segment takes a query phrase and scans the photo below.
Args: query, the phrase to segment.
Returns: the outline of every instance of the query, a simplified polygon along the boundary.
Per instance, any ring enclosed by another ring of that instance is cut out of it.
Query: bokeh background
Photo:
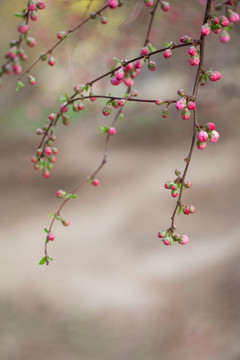
[[[15,93],[16,79],[12,74],[5,78],[0,97],[1,140],[0,145],[1,154],[0,281],[0,359],[7,360],[78,360],[174,360],[240,360],[239,333],[240,329],[239,156],[239,73],[239,24],[235,25],[230,44],[221,44],[217,35],[212,34],[207,38],[205,66],[222,72],[222,80],[199,89],[199,122],[203,125],[210,121],[214,121],[221,136],[218,143],[208,145],[205,151],[195,149],[188,177],[193,183],[192,189],[184,193],[184,203],[196,205],[197,211],[195,215],[177,217],[177,232],[189,235],[190,241],[187,246],[164,247],[157,238],[158,230],[168,227],[175,202],[163,187],[164,181],[173,179],[175,167],[182,169],[191,141],[192,121],[182,121],[178,112],[172,107],[168,120],[161,117],[161,109],[153,104],[127,105],[124,111],[126,117],[117,124],[117,135],[110,141],[108,163],[99,175],[100,184],[98,188],[88,186],[82,189],[77,200],[68,203],[61,214],[72,222],[68,229],[57,223],[54,229],[57,238],[49,247],[49,255],[55,259],[49,267],[37,265],[43,254],[45,236],[43,229],[50,221],[47,211],[54,212],[59,204],[54,192],[59,189],[71,190],[97,167],[101,160],[104,146],[104,137],[100,136],[97,126],[109,124],[110,120],[100,113],[105,102],[87,103],[82,114],[72,114],[70,126],[58,125],[56,145],[59,149],[58,161],[48,180],[43,179],[39,172],[33,170],[30,160],[39,142],[34,129],[42,126],[50,113],[58,109],[60,94],[71,93],[74,85],[86,82],[107,71],[113,64],[112,57],[129,59],[139,54],[148,27],[149,13],[142,1],[127,0],[121,9],[107,10],[108,25],[103,25],[97,20],[93,20],[58,47],[54,53],[56,65],[52,68],[46,64],[38,64],[31,73],[38,79],[35,88],[27,84],[21,91]],[[186,48],[176,51],[168,61],[161,55],[154,56],[159,68],[153,73],[145,69],[133,85],[139,92],[139,98],[175,98],[177,89],[182,88],[191,93],[197,68],[189,67]],[[46,10],[39,12],[39,20],[31,25],[30,34],[38,40],[37,47],[28,50],[30,64],[45,50],[53,45],[58,31],[72,28],[80,22],[89,1],[48,0]],[[153,45],[157,48],[162,47],[165,41],[179,41],[179,37],[185,33],[197,39],[203,16],[204,1],[172,1],[169,13],[157,12],[151,37]],[[10,40],[16,38],[18,20],[12,13],[25,7],[26,1],[0,0],[0,50],[2,63]],[[124,87],[113,88],[108,78],[93,85],[96,93],[123,94]],[[92,0],[90,11],[101,8],[105,1]]]

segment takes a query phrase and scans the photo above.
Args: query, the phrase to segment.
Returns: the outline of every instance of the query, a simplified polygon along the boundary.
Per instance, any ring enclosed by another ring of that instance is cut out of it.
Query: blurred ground
[[[59,148],[58,163],[47,181],[34,171],[29,160],[39,140],[33,136],[34,130],[57,105],[56,94],[64,91],[64,76],[68,77],[65,68],[73,70],[77,63],[69,67],[63,62],[53,75],[49,88],[44,88],[44,78],[49,77],[48,69],[41,70],[40,86],[34,90],[27,88],[16,96],[11,78],[1,93],[1,170],[0,284],[0,359],[7,360],[67,360],[176,360],[240,360],[239,330],[240,318],[239,211],[239,125],[238,121],[239,103],[239,84],[235,81],[239,74],[239,57],[238,27],[235,31],[232,44],[221,45],[210,37],[206,62],[222,72],[223,78],[219,84],[210,84],[200,91],[200,107],[199,120],[203,125],[209,121],[215,121],[221,137],[217,144],[209,144],[205,151],[195,149],[188,176],[194,186],[184,194],[184,201],[194,204],[198,210],[195,215],[177,217],[178,232],[188,234],[191,242],[186,246],[164,247],[157,239],[157,230],[170,226],[170,218],[175,202],[163,187],[164,181],[172,179],[175,167],[182,169],[190,143],[191,123],[182,121],[174,109],[170,111],[169,119],[163,120],[155,106],[128,107],[125,112],[125,119],[117,125],[118,133],[110,143],[108,163],[99,175],[100,184],[98,188],[88,186],[82,189],[78,199],[67,205],[62,214],[72,223],[68,229],[59,224],[55,227],[56,239],[49,247],[49,255],[55,259],[49,267],[37,265],[43,255],[44,237],[43,227],[49,224],[48,210],[53,212],[59,203],[54,194],[59,189],[71,190],[97,167],[101,160],[104,140],[98,133],[97,126],[110,122],[101,115],[102,103],[89,105],[83,116],[76,116],[68,128],[58,127],[57,144]],[[185,66],[186,54],[182,52],[181,58],[170,58],[168,65],[160,60],[160,72],[147,82],[147,71],[136,83],[141,97],[174,97],[177,88],[183,87],[191,91],[195,70]],[[74,85],[106,70],[105,53],[98,62],[99,67],[73,79]],[[136,35],[130,33],[126,43],[126,51],[135,54],[131,47]],[[51,6],[60,6],[61,2],[50,2]],[[191,11],[189,0],[185,8]],[[199,4],[194,11],[198,17]],[[177,31],[173,26],[171,36]],[[137,22],[136,29],[143,29]]]

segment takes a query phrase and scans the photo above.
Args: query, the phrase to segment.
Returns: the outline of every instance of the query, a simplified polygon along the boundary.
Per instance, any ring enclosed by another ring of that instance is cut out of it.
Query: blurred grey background
[[[52,69],[46,64],[38,64],[31,73],[38,79],[35,88],[27,84],[20,92],[15,92],[16,76],[5,77],[0,99],[1,137],[1,203],[0,238],[1,242],[0,339],[0,359],[7,360],[66,360],[158,360],[240,360],[239,334],[240,328],[239,201],[239,72],[239,24],[235,25],[230,44],[221,44],[217,35],[212,34],[207,38],[205,67],[222,72],[222,80],[199,89],[199,123],[215,122],[221,136],[218,143],[208,145],[205,151],[195,149],[187,178],[193,182],[192,188],[184,193],[184,203],[196,205],[196,215],[177,216],[177,228],[180,234],[186,233],[191,240],[187,246],[164,247],[157,237],[158,230],[169,227],[175,201],[163,187],[164,181],[173,179],[175,167],[182,169],[191,142],[192,120],[182,121],[178,112],[173,107],[167,120],[161,117],[161,108],[154,105],[141,104],[137,106],[131,103],[125,107],[125,119],[117,123],[117,135],[110,141],[108,162],[99,175],[100,185],[96,188],[88,186],[82,189],[77,200],[68,203],[61,214],[72,223],[68,229],[57,223],[54,229],[57,238],[49,247],[49,255],[55,259],[49,267],[37,265],[44,251],[44,228],[50,221],[47,211],[55,212],[60,201],[54,196],[57,189],[64,189],[70,191],[97,167],[102,158],[104,137],[100,136],[97,126],[110,124],[110,119],[102,116],[101,111],[105,101],[86,103],[86,109],[80,114],[72,114],[70,127],[58,126],[56,145],[59,149],[58,161],[49,179],[45,181],[39,172],[33,170],[30,160],[40,142],[34,130],[43,125],[50,113],[58,109],[60,94],[71,93],[74,85],[86,82],[107,71],[113,64],[112,57],[131,59],[139,53],[147,30],[149,14],[142,2],[128,0],[121,9],[107,10],[108,25],[102,25],[98,20],[92,21],[57,48],[54,54],[57,63]],[[177,89],[182,88],[191,93],[197,68],[188,66],[187,49],[176,50],[168,61],[161,55],[154,56],[159,68],[153,74],[145,68],[133,87],[139,91],[139,98],[176,98]],[[36,48],[28,50],[30,64],[45,50],[53,45],[58,31],[72,28],[80,22],[88,1],[48,0],[46,10],[39,12],[39,20],[31,25],[30,34],[38,40]],[[172,1],[169,13],[157,12],[151,37],[153,45],[157,48],[162,47],[165,41],[178,41],[183,33],[198,38],[204,10],[204,1],[181,1]],[[2,63],[10,41],[17,36],[18,19],[12,13],[25,7],[26,1],[1,0],[0,5],[0,34]],[[124,87],[113,88],[108,78],[93,86],[96,93],[122,94]],[[94,0],[90,10],[99,9],[105,2]]]

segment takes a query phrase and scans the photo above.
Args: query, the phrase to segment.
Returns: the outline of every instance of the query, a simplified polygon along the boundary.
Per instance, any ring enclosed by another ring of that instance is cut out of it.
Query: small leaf
[[[55,216],[56,215],[48,211],[47,212],[51,218],[54,218]]]
[[[119,119],[122,120],[123,120],[124,116],[124,114],[122,112],[119,116]]]
[[[60,95],[59,99],[61,100],[59,101],[66,102],[67,100],[66,95]]]
[[[152,52],[156,51],[156,48],[154,47],[150,44],[148,46],[149,51]]]
[[[39,265],[42,265],[46,263],[46,256],[45,256],[40,260]],[[49,257],[48,256],[48,258],[49,258]]]
[[[180,215],[183,209],[183,207],[181,205],[178,210],[178,215]]]
[[[49,231],[45,226],[44,230],[48,235]]]
[[[22,13],[16,12],[13,14],[17,17],[23,18],[26,16]]]
[[[25,86],[24,85],[20,80],[17,82],[16,91],[20,90],[18,89]]]
[[[72,199],[74,199],[78,197],[78,195],[77,194],[73,194],[72,197]]]
[[[120,60],[115,57],[113,57],[113,60],[116,62],[121,63],[121,60]]]
[[[53,258],[52,258],[48,256],[47,255],[48,260],[54,261],[53,260]]]
[[[57,215],[56,218],[57,220],[61,220],[61,217]]]

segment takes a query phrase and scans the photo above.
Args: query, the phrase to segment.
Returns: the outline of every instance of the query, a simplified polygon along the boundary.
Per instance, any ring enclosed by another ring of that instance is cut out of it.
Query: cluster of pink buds
[[[207,123],[207,125],[201,129],[198,133],[198,137],[197,144],[198,149],[202,150],[206,148],[208,142],[214,143],[217,142],[220,136],[218,132],[214,129],[216,129],[216,127],[214,123]]]
[[[28,34],[29,28],[28,23],[28,19],[31,19],[32,21],[36,21],[38,16],[37,11],[45,8],[45,3],[41,1],[37,1],[30,0],[28,3],[28,8],[19,13],[16,11],[15,16],[22,18],[22,22],[18,26],[18,31],[20,34],[18,40],[12,40],[10,43],[10,47],[9,51],[5,54],[5,58],[7,59],[6,63],[0,68],[0,84],[1,82],[1,77],[5,74],[9,74],[12,72],[16,75],[21,74],[22,70],[21,61],[28,61],[28,56],[24,50],[20,48],[20,44],[24,41],[26,42],[26,45],[32,48],[36,46],[36,41],[33,37],[29,37]],[[29,78],[30,85],[35,83],[33,79]]]
[[[191,188],[192,184],[191,181],[187,180],[186,180],[182,183],[181,173],[179,169],[175,169],[175,174],[177,177],[177,178],[171,181],[167,181],[164,185],[165,189],[171,190],[171,196],[175,198],[176,197],[178,197],[179,192],[182,186],[183,186],[183,190]]]
[[[200,52],[199,48],[196,47],[192,45],[188,49],[188,53],[190,56],[189,60],[189,64],[192,66],[196,66],[199,65],[200,59]]]
[[[170,9],[170,4],[168,2],[164,1],[160,1],[160,6],[163,11],[166,12]],[[152,8],[155,4],[155,0],[144,0],[145,5],[148,7]]]
[[[131,87],[134,85],[134,79],[139,75],[141,70],[140,70],[143,65],[143,62],[139,60],[135,65],[133,63],[129,63],[124,66],[124,65],[119,69],[115,71],[113,77],[112,75],[111,81],[112,85],[116,86],[122,83],[124,83],[126,86]]]
[[[196,208],[192,205],[188,205],[190,206],[182,206],[182,210],[185,215],[187,215],[192,214],[196,212]]]
[[[220,40],[222,43],[226,43],[230,41],[231,38],[229,32],[232,28],[234,23],[236,23],[240,21],[240,15],[235,11],[235,7],[234,6],[236,2],[235,0],[229,0],[225,2],[218,4],[215,6],[215,10],[221,10],[223,6],[226,6],[226,10],[225,15],[219,16],[215,16],[211,17],[210,23],[210,27],[214,34],[220,34]]]
[[[215,82],[221,79],[221,77],[222,77],[220,72],[216,71],[212,71],[212,69],[210,69],[210,70],[206,72],[202,72],[202,74],[200,76],[200,82],[199,82],[201,86],[205,86],[206,83],[208,79],[213,82]]]
[[[173,245],[174,242],[177,242],[182,245],[186,245],[189,241],[189,239],[187,235],[180,235],[174,231],[170,229],[168,230],[162,230],[158,232],[158,238],[160,238],[165,245],[170,246],[168,245]]]
[[[109,116],[111,114],[112,108],[112,107],[116,109],[118,109],[120,107],[124,106],[125,102],[125,100],[123,99],[119,100],[117,99],[113,99],[115,100],[111,100],[107,101],[106,106],[105,105],[102,111],[102,114],[105,116]]]
[[[181,89],[178,89],[177,94],[182,97],[178,100],[176,102],[175,106],[178,111],[181,111],[181,116],[183,120],[188,120],[190,117],[190,111],[191,111],[196,109],[196,105],[194,101],[188,99],[188,98],[186,95],[185,90]]]

